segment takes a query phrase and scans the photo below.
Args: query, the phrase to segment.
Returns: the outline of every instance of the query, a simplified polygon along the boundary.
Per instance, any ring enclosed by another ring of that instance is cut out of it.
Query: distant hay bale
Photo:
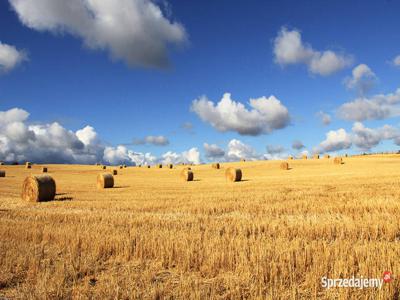
[[[138,167],[141,168],[142,166],[143,165],[139,164]]]
[[[111,188],[114,186],[114,179],[112,174],[108,173],[102,173],[97,176],[97,187],[98,189]]]
[[[280,169],[285,170],[289,170],[289,164],[286,162],[282,162],[280,165]]]
[[[169,164],[166,166],[170,169],[174,168],[173,167],[173,164]]]
[[[94,165],[99,166],[100,166],[100,163],[97,163]]]
[[[158,164],[157,167],[158,168],[162,168],[163,167],[162,164]]]
[[[308,158],[308,156],[306,155],[302,155],[302,159],[303,159],[307,160]]]
[[[330,157],[330,155],[329,154],[325,154],[324,157],[324,158],[329,159]]]
[[[121,165],[119,165],[119,169],[123,169],[123,166]]]
[[[27,169],[31,169],[32,165],[30,162],[26,162],[25,164],[25,168]]]
[[[6,172],[4,170],[0,170],[0,177],[5,177],[6,176]]]
[[[115,175],[119,174],[118,173],[117,170],[113,170],[112,174]]]
[[[48,172],[48,168],[46,167],[42,167],[42,173],[47,173]]]
[[[241,181],[242,176],[242,172],[241,169],[236,169],[231,167],[226,170],[225,175],[226,179],[233,182]]]
[[[26,177],[23,183],[21,196],[23,200],[36,202],[49,201],[54,200],[56,193],[56,184],[54,180],[51,176],[47,175],[32,175],[27,177]]]
[[[342,164],[343,162],[341,157],[335,157],[334,160],[334,164]]]
[[[346,152],[345,157],[348,157],[348,154]]]
[[[185,181],[193,181],[194,177],[194,175],[193,171],[188,168],[184,168],[181,172],[180,177]]]
[[[106,168],[106,166],[104,165],[101,167],[104,171]]]
[[[191,167],[186,167],[181,170],[191,170]]]
[[[318,154],[314,154],[313,158],[315,159],[319,159],[320,157],[320,155]]]
[[[123,165],[123,168],[127,168],[127,166],[125,165]]]
[[[289,161],[290,160],[293,160],[294,158],[294,157],[290,155],[291,156],[288,156]]]
[[[147,165],[147,168],[151,168],[151,166],[149,165]]]
[[[220,164],[218,163],[213,163],[212,166],[212,168],[216,169],[220,169]]]
[[[0,165],[4,165],[4,162],[0,162]]]
[[[240,158],[242,159],[239,161],[244,162],[247,160],[245,158]]]

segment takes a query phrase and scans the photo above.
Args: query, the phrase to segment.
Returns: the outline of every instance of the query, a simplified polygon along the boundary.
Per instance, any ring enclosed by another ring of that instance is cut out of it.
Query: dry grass
[[[115,178],[115,189],[96,190],[96,177],[99,171],[99,166],[74,166],[50,165],[57,187],[56,201],[37,203],[21,201],[20,195],[23,178],[40,168],[34,165],[30,171],[21,166],[3,166],[8,175],[0,180],[0,297],[15,299],[265,299],[396,299],[400,291],[400,280],[396,279],[381,289],[321,289],[321,275],[333,278],[343,276],[381,277],[384,270],[391,270],[396,276],[400,268],[400,211],[399,174],[400,156],[347,157],[346,163],[339,168],[329,160],[292,160],[290,172],[281,172],[278,161],[235,163],[226,163],[223,168],[240,166],[244,175],[243,181],[235,183],[226,182],[223,171],[212,169],[209,165],[193,167],[197,180],[189,183],[179,178],[180,167],[167,171],[151,168],[126,168],[123,175]]]

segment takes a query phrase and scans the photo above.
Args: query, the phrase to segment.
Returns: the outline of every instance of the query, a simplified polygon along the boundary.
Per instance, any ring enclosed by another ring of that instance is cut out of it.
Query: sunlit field
[[[117,171],[114,189],[96,189],[96,175],[101,172],[100,166],[48,165],[49,173],[56,181],[57,193],[55,201],[36,203],[24,202],[20,196],[23,179],[30,174],[40,174],[41,166],[35,164],[30,170],[20,166],[0,166],[7,174],[0,181],[0,297],[15,299],[240,299],[395,299],[399,298],[400,284],[396,277],[400,267],[400,154],[344,158],[343,165],[335,165],[332,159],[289,160],[290,170],[280,170],[280,161],[223,163],[218,171],[209,165],[192,166],[195,181],[185,182],[179,176],[182,166],[166,169],[130,167]],[[383,284],[383,288],[336,288],[326,289],[321,286],[321,277],[338,278],[364,277],[369,278],[382,278],[383,271],[391,271],[395,280]],[[242,182],[227,182],[224,175],[228,165],[243,169]],[[108,166],[106,172],[115,169]]]

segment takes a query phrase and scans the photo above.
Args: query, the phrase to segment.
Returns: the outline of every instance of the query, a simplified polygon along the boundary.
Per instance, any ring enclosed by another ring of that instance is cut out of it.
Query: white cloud
[[[98,162],[113,164],[154,164],[158,162],[166,161],[166,159],[176,157],[170,162],[192,162],[197,164],[201,162],[200,154],[197,148],[192,148],[179,154],[174,153],[170,151],[158,158],[150,153],[141,153],[135,152],[122,145],[112,146],[106,146],[101,140],[93,127],[87,126],[74,132],[65,128],[56,122],[45,124],[36,123],[32,126],[27,123],[29,115],[27,111],[18,108],[14,108],[7,111],[0,111],[0,161],[12,162],[17,161],[19,162],[30,161],[37,163],[67,163],[90,164]]]
[[[365,64],[359,64],[359,65],[355,67],[352,71],[352,77],[350,77],[346,78],[344,82],[347,88],[349,89],[353,89],[357,90],[360,95],[363,95],[367,93],[375,84],[377,80],[377,78],[374,72]]]
[[[331,116],[328,114],[322,111],[320,111],[316,114],[318,118],[320,118],[322,124],[325,125],[329,125],[331,122]]]
[[[393,60],[393,64],[396,66],[400,66],[400,55],[396,56]]]
[[[224,156],[225,155],[225,151],[217,145],[216,144],[212,144],[204,143],[203,146],[205,151],[205,155],[207,159],[208,158],[212,160],[218,159]]]
[[[197,99],[192,102],[191,110],[197,114],[204,122],[208,122],[219,131],[223,132],[230,131],[234,131],[242,135],[250,135],[254,136],[269,133],[275,130],[288,126],[290,119],[289,113],[286,107],[274,96],[270,96],[269,98],[263,97],[256,99],[250,99],[249,104],[251,110],[247,109],[244,105],[231,99],[231,94],[225,93],[222,99],[216,104],[209,100],[204,96]]]
[[[173,164],[188,163],[201,164],[200,153],[197,148],[192,148],[187,151],[185,151],[179,154],[175,152],[169,151],[163,154],[162,157],[162,163],[167,164],[171,163]]]
[[[353,143],[359,148],[363,150],[369,150],[377,145],[384,140],[399,139],[400,134],[399,130],[389,125],[385,125],[379,128],[373,129],[365,127],[361,122],[357,122],[353,124],[352,132],[353,130]]]
[[[249,145],[245,144],[239,140],[235,139],[232,139],[228,144],[228,150],[227,148],[225,159],[228,161],[237,161],[242,159],[251,160],[257,160],[265,158],[263,157],[265,156],[259,154]]]
[[[329,131],[326,135],[326,139],[319,144],[314,150],[314,152],[319,153],[326,152],[337,151],[350,148],[352,145],[352,140],[351,135],[346,132],[343,128],[342,128],[335,131]]]
[[[4,73],[10,71],[20,64],[22,61],[27,60],[27,56],[25,51],[23,50],[19,50],[17,49],[13,46],[3,43],[0,40],[0,73]]]
[[[400,110],[398,105],[400,102],[400,88],[393,93],[387,94],[381,94],[375,95],[369,98],[365,97],[358,98],[353,101],[345,103],[339,107],[337,113],[338,117],[347,120],[359,121],[370,120],[379,120],[388,118],[400,115]]]
[[[180,45],[186,41],[187,37],[184,27],[179,23],[168,20],[160,8],[155,2],[148,0],[67,0],[8,0],[22,23],[30,28],[40,31],[49,31],[55,34],[65,32],[78,37],[82,39],[85,46],[92,49],[107,50],[112,58],[116,60],[121,60],[132,66],[163,67],[168,65],[167,49],[168,45]]]
[[[164,136],[150,136],[146,136],[146,137],[142,139],[137,139],[132,142],[136,145],[141,145],[148,144],[158,146],[165,146],[169,144],[169,139]]]
[[[325,76],[330,75],[352,64],[352,59],[350,56],[343,54],[338,54],[330,50],[324,51],[322,52],[314,50],[311,45],[303,43],[301,33],[297,30],[288,30],[287,28],[283,27],[278,34],[274,41],[274,50],[275,60],[279,65],[299,64],[303,64],[307,65],[310,72],[314,74]]]

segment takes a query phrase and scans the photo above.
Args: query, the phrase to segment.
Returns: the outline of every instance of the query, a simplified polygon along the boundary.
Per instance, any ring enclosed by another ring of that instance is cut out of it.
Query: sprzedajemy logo
[[[332,279],[325,276],[321,278],[321,283],[322,287],[327,289],[339,287],[337,288],[357,288],[361,289],[368,288],[377,288],[381,289],[384,283],[389,283],[393,280],[391,271],[385,271],[382,278],[364,278],[363,276],[359,277],[344,278],[340,278]]]

